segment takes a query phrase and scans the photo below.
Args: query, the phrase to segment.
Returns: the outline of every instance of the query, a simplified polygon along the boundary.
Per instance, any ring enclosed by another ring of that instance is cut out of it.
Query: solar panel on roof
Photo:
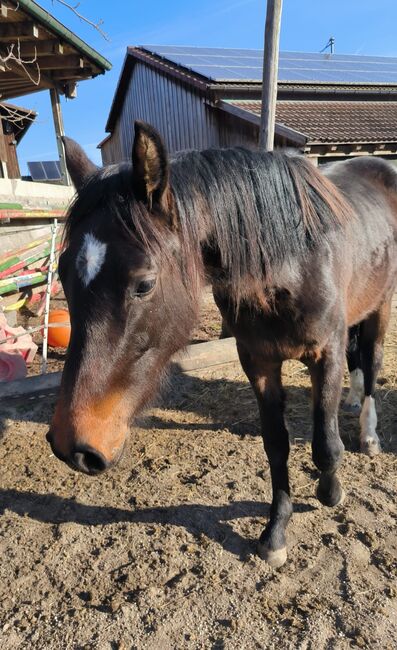
[[[56,181],[62,178],[60,166],[60,161],[39,161],[37,162],[29,162],[27,163],[31,177],[32,177],[33,181],[39,181],[43,182],[48,181]]]
[[[373,56],[288,52],[280,52],[278,81],[316,82],[363,84],[377,83],[397,85],[397,58]],[[221,82],[230,81],[261,82],[262,78],[263,52],[258,50],[223,48],[211,48],[171,46],[154,46],[142,46],[151,53],[164,58],[195,73],[199,74],[211,80]]]

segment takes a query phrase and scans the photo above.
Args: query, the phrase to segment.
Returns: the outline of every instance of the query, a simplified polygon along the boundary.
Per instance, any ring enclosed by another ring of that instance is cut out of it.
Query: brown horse
[[[259,540],[259,554],[273,566],[280,566],[286,559],[285,529],[292,512],[287,465],[289,442],[284,419],[284,394],[281,381],[282,362],[287,359],[300,359],[310,370],[313,389],[313,460],[320,473],[317,494],[323,504],[336,507],[344,496],[336,474],[342,458],[343,447],[338,430],[338,413],[348,329],[353,327],[349,355],[354,384],[347,404],[354,407],[361,396],[360,374],[362,366],[365,398],[361,416],[361,448],[369,454],[379,451],[374,403],[375,380],[381,363],[383,341],[396,279],[397,255],[397,177],[392,167],[380,159],[360,158],[330,165],[324,176],[301,156],[279,151],[272,153],[253,152],[241,148],[183,153],[170,163],[160,136],[150,126],[136,122],[131,162],[97,170],[77,144],[65,138],[68,167],[78,192],[67,221],[65,247],[58,266],[71,313],[72,335],[63,374],[60,395],[48,437],[55,454],[74,469],[94,475],[112,466],[120,458],[131,419],[152,395],[171,356],[186,343],[197,318],[200,291],[204,282],[211,281],[215,299],[230,332],[235,336],[240,359],[258,400],[265,449],[270,463],[273,495],[269,521]]]

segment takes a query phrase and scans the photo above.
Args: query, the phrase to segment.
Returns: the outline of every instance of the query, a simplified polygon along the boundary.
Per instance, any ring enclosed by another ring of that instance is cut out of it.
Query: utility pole
[[[282,0],[267,0],[267,6],[264,43],[263,76],[261,117],[261,121],[259,139],[259,144],[260,148],[269,151],[273,150],[277,92],[278,69],[279,47],[279,41],[282,7]]]

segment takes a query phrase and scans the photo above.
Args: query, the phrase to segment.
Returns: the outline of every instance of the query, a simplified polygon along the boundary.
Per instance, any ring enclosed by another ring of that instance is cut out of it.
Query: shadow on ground
[[[171,506],[127,510],[120,508],[88,505],[77,502],[73,499],[60,497],[52,494],[45,494],[9,489],[0,489],[0,516],[7,510],[39,522],[54,524],[73,523],[88,526],[100,526],[123,522],[131,524],[155,524],[181,526],[198,539],[203,535],[219,544],[224,549],[245,560],[249,554],[255,552],[256,540],[247,540],[234,530],[229,522],[243,518],[267,518],[269,505],[263,502],[245,501],[232,502],[221,506],[210,506],[202,504],[186,504]],[[296,514],[312,511],[317,508],[300,502],[294,504],[294,510]]]

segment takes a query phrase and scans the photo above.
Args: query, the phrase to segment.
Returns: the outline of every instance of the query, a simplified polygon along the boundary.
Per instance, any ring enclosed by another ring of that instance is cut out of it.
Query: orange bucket
[[[56,347],[67,348],[69,344],[71,332],[70,319],[69,312],[64,309],[59,309],[57,310],[50,311],[49,318],[49,325],[60,323],[67,323],[67,325],[56,327],[49,327],[48,332],[48,344],[52,347]]]

